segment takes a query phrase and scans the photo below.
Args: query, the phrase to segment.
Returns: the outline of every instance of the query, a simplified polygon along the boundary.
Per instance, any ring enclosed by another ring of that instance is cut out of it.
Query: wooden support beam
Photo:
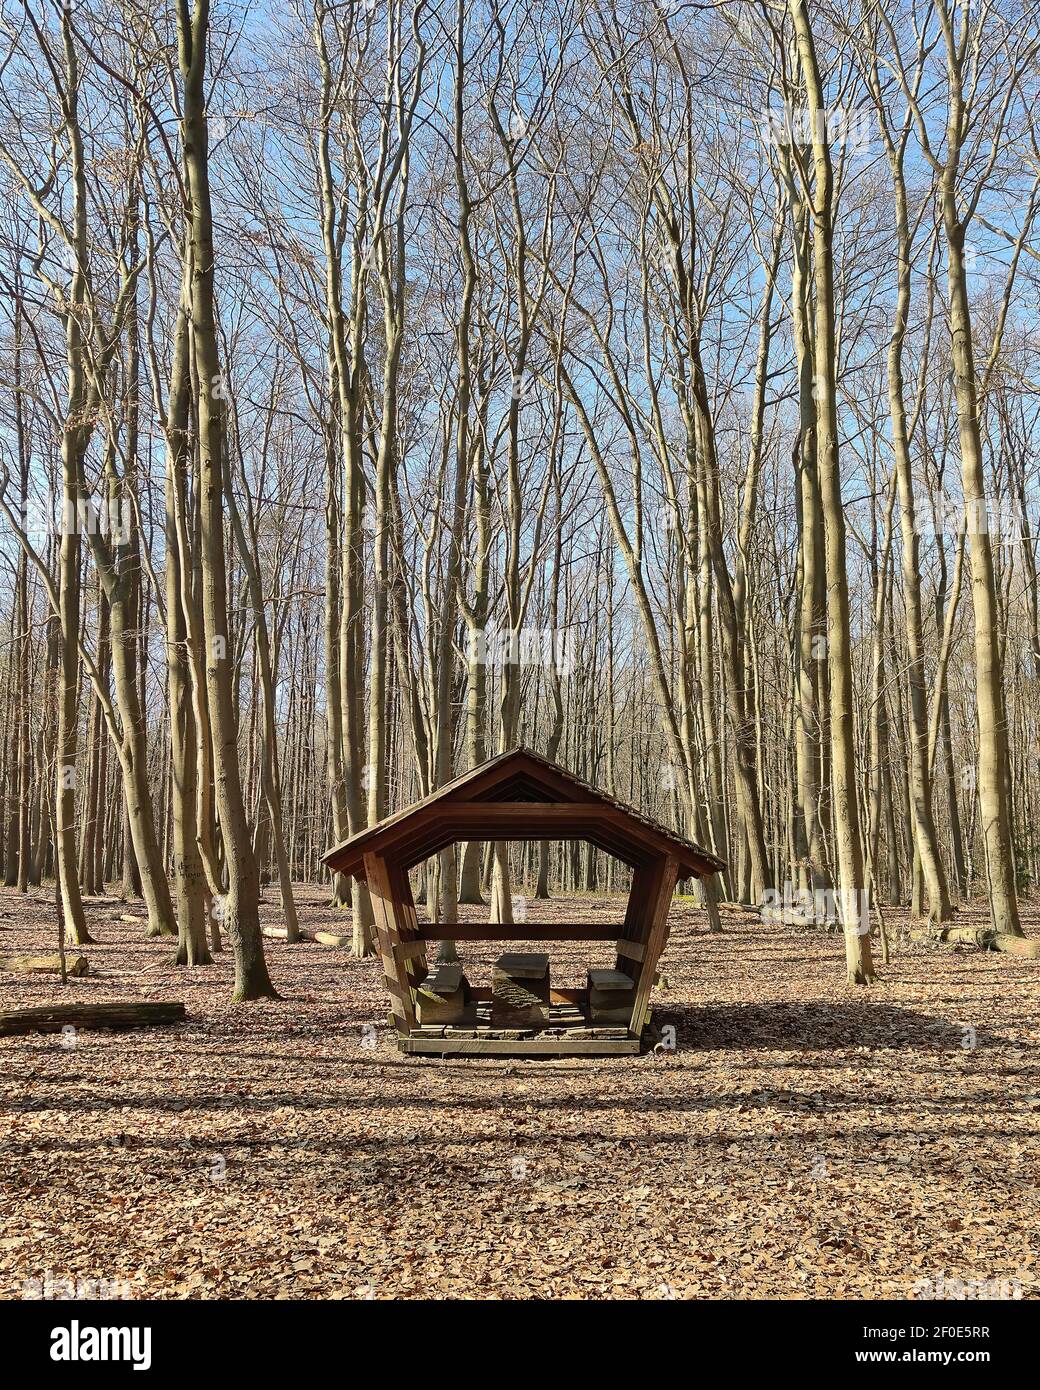
[[[562,822],[578,820],[587,821],[593,814],[610,814],[610,809],[593,802],[530,802],[478,800],[446,803],[437,809],[438,820],[448,823],[469,818],[501,817],[514,823],[544,823],[547,816]]]
[[[623,929],[616,924],[556,924],[522,922],[507,924],[419,924],[417,930],[419,938],[424,941],[452,940],[457,941],[529,941],[614,940]]]
[[[563,839],[576,832],[582,838],[581,828],[591,824],[618,824],[611,808],[592,803],[526,803],[490,802],[444,802],[435,807],[425,808],[410,817],[402,817],[399,824],[389,826],[382,837],[380,853],[385,857],[397,860],[448,834],[443,843],[451,843],[455,840],[507,838],[523,839],[525,830],[529,830],[532,838],[546,838],[546,826],[551,824],[550,838],[559,827]]]
[[[668,936],[668,917],[680,867],[676,856],[668,855],[654,869],[652,888],[645,905],[647,927],[644,957],[639,966],[635,982],[635,994],[630,1025],[630,1030],[634,1037],[641,1037],[658,959]]]
[[[392,863],[389,867],[391,885],[395,901],[398,905],[397,919],[399,932],[399,939],[395,946],[395,956],[413,995],[419,984],[426,976],[428,968],[425,948],[420,952],[415,951],[416,943],[425,946],[418,934],[417,914],[407,871],[398,864]]]
[[[407,961],[419,959],[425,962],[426,952],[426,939],[421,937],[410,941],[402,941],[399,950],[399,954],[402,959]]]
[[[396,949],[400,944],[399,917],[399,899],[395,897],[389,866],[381,856],[368,853],[365,857],[365,872],[373,909],[378,944],[387,986],[391,996],[391,1012],[399,1032],[408,1033],[418,1026],[410,984],[403,961],[397,958]]]
[[[632,825],[618,808],[592,803],[457,802],[440,805],[435,814],[422,814],[393,828],[385,838],[381,849],[382,856],[410,867],[448,845],[465,841],[568,839],[587,840],[633,867],[655,852],[651,839],[639,828]]]
[[[616,967],[636,981],[645,953],[645,944],[648,933],[648,903],[654,888],[657,863],[637,867],[634,872],[619,943]]]

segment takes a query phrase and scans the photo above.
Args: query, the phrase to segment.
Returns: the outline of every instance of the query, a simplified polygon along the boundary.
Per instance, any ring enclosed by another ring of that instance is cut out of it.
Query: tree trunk
[[[806,0],[788,0],[812,122],[815,182],[812,207],[814,270],[816,297],[815,346],[819,441],[820,486],[826,538],[830,696],[830,741],[832,760],[833,824],[840,878],[840,900],[849,983],[870,984],[875,979],[870,942],[863,851],[855,768],[854,703],[850,610],[846,564],[845,528],[839,468],[832,240],[833,178],[827,134],[823,128],[824,98]]]
[[[179,57],[183,91],[183,142],[190,198],[193,341],[197,364],[203,612],[206,644],[206,670],[216,775],[216,797],[228,874],[228,888],[222,919],[235,956],[234,1001],[277,996],[267,971],[259,922],[259,877],[250,839],[240,776],[231,664],[223,525],[225,474],[224,386],[216,330],[213,281],[214,251],[209,184],[205,80],[209,0],[196,0],[189,16],[187,0],[178,4]]]

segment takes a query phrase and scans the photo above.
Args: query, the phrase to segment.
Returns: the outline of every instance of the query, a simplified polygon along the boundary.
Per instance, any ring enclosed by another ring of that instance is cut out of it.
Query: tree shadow
[[[1007,1044],[1009,1039],[973,1024],[970,1009],[948,1018],[937,1018],[890,1005],[869,1003],[796,1003],[775,1002],[756,1004],[721,1004],[696,1007],[656,1005],[655,1018],[658,1027],[673,1025],[684,1050],[747,1050],[820,1051],[861,1047],[874,1050],[907,1049],[928,1052],[990,1048]]]

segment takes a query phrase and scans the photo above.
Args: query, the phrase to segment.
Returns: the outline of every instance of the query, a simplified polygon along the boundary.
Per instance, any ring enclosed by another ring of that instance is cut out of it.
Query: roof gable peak
[[[649,856],[677,855],[684,876],[700,876],[723,867],[722,862],[692,842],[530,749],[517,745],[457,777],[410,806],[361,831],[326,853],[323,860],[336,870],[362,876],[364,855],[371,852],[414,863],[452,841],[475,839],[535,839],[584,838],[631,864]],[[444,826],[463,826],[457,834],[444,832]],[[537,806],[545,806],[544,816],[535,824]],[[487,806],[486,819],[474,808]],[[437,817],[439,806],[445,808],[439,824]],[[530,808],[525,816],[520,808]]]

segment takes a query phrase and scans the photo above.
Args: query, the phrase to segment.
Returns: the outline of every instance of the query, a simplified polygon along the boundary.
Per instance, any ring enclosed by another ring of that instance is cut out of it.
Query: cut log
[[[0,1035],[19,1035],[37,1032],[57,1032],[69,1025],[82,1030],[117,1029],[158,1026],[184,1021],[186,1017],[185,1004],[180,1001],[164,1002],[138,1002],[52,1005],[9,1011],[0,1011]]]
[[[999,933],[989,929],[979,929],[967,927],[951,927],[910,932],[910,940],[931,940],[950,945],[972,945],[983,951],[995,951],[1029,959],[1040,959],[1040,939],[1019,937],[1008,933]]]
[[[765,907],[761,909],[760,918],[762,922],[811,929],[822,929],[829,933],[840,932],[840,925],[836,919],[815,916],[811,911],[806,911],[793,907]]]
[[[549,956],[541,953],[508,953],[499,957],[494,967],[492,979],[492,1022],[496,1027],[523,1028],[545,1026],[549,1021],[550,988],[549,977]]]
[[[416,994],[418,1021],[422,1027],[475,1021],[475,1005],[468,1011],[471,1018],[467,1019],[468,985],[460,963],[442,963],[429,973],[418,987]]]
[[[1006,933],[994,933],[988,949],[1028,959],[1040,959],[1040,940],[1020,937]]]
[[[314,932],[314,940],[319,943],[324,945],[343,948],[351,946],[353,938],[349,935],[333,933],[321,931]]]
[[[15,955],[0,957],[0,971],[11,973],[39,973],[61,975],[61,960],[59,954],[48,956]],[[88,973],[88,963],[85,957],[79,956],[67,958],[66,974],[70,977],[82,977]]]
[[[264,937],[269,939],[285,941],[287,938],[287,929],[284,927],[268,926],[264,926],[261,930]],[[313,942],[316,938],[313,934],[300,930],[298,940],[301,941]],[[344,939],[337,937],[337,942]]]
[[[630,976],[619,970],[601,969],[588,969],[589,1016],[591,1023],[605,1025],[626,1024],[630,1022],[634,1002],[635,982]]]

